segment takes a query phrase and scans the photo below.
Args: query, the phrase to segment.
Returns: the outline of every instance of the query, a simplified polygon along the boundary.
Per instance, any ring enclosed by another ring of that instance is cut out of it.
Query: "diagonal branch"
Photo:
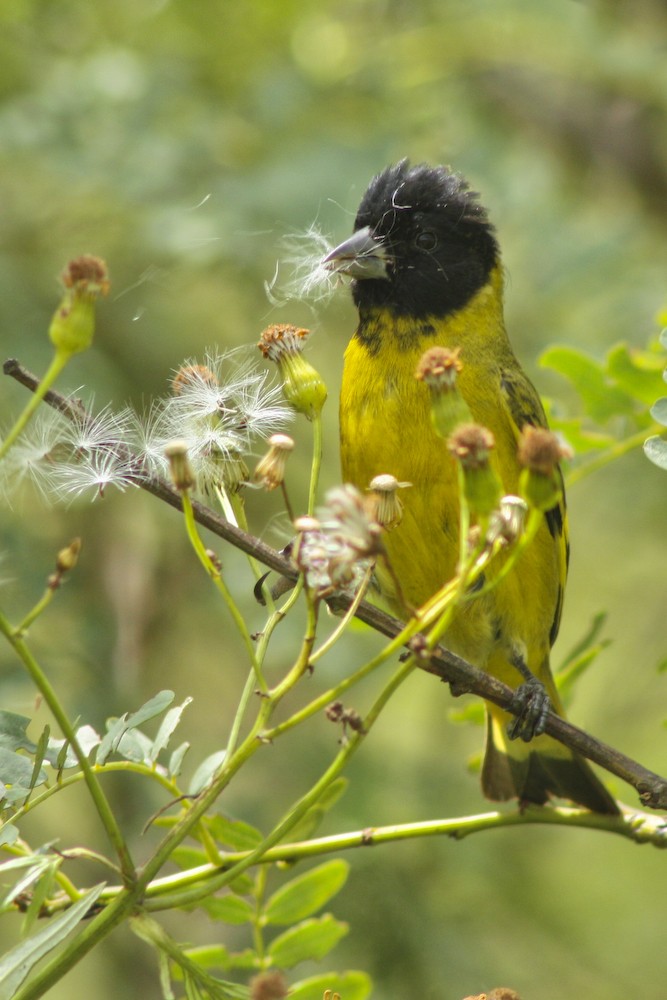
[[[544,729],[546,733],[634,787],[643,805],[655,809],[667,809],[667,780],[646,768],[614,748],[593,737],[553,712],[549,712]],[[471,693],[495,704],[513,715],[518,715],[520,710],[513,690],[484,671],[474,666],[443,647],[439,647],[435,655],[420,662],[421,668],[451,685],[456,694]],[[288,579],[295,581],[299,574],[292,563],[279,552],[257,538],[233,525],[204,504],[192,500],[195,517],[198,523],[216,535]],[[135,484],[178,510],[182,509],[181,494],[163,478],[147,473],[141,458],[127,449],[123,456],[136,471],[128,477]],[[393,639],[403,628],[405,624],[364,601],[355,612],[356,616],[382,635]],[[50,389],[44,396],[44,401],[70,418],[80,418],[87,413],[81,402],[68,398]],[[14,359],[9,359],[3,366],[3,372],[34,392],[40,380]]]

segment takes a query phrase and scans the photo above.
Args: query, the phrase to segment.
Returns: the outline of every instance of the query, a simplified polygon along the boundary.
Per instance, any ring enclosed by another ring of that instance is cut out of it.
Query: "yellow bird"
[[[503,314],[503,277],[498,242],[485,210],[462,177],[443,167],[412,166],[405,160],[374,176],[360,204],[352,236],[327,256],[326,267],[350,277],[360,322],[346,350],[340,405],[341,460],[344,480],[365,491],[374,476],[387,473],[413,485],[400,494],[404,509],[402,522],[384,538],[391,565],[407,602],[418,608],[455,574],[459,550],[459,513],[457,471],[445,444],[432,427],[429,392],[414,376],[422,354],[434,345],[459,349],[463,367],[457,384],[475,422],[487,427],[495,437],[495,461],[504,494],[518,493],[517,441],[523,425],[547,426],[539,396],[516,359],[506,333]],[[569,557],[564,499],[546,513],[536,538],[512,571],[496,588],[459,610],[444,640],[448,648],[516,689],[524,682],[539,680],[556,712],[563,712],[549,667],[549,653],[558,631]],[[508,739],[511,716],[488,703],[486,752],[482,772],[482,789],[489,799],[544,804],[551,795],[562,796],[599,813],[616,814],[618,806],[584,759],[542,733],[526,742]],[[379,586],[397,614],[406,614],[388,574],[379,573]]]

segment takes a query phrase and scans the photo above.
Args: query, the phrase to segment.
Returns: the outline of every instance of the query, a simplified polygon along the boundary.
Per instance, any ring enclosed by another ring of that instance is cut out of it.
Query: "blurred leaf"
[[[594,617],[588,630],[583,637],[572,649],[558,667],[554,670],[554,674],[559,693],[566,708],[572,700],[574,689],[578,680],[594,662],[602,651],[611,644],[612,639],[597,639],[607,619],[607,612],[599,612]]]
[[[197,768],[191,780],[188,790],[189,795],[197,795],[210,781],[224,762],[226,757],[226,750],[221,750],[215,752],[205,759]]]
[[[454,723],[470,723],[481,726],[485,724],[485,709],[483,704],[478,701],[473,701],[459,708],[449,709],[448,716]]]
[[[645,441],[643,446],[644,452],[647,457],[652,463],[661,468],[667,470],[667,440],[657,436],[651,436]]]
[[[161,750],[166,748],[173,733],[180,721],[182,713],[187,706],[194,700],[188,696],[182,704],[171,709],[165,715],[149,753],[149,760],[154,763]]]
[[[578,660],[580,656],[596,642],[600,633],[606,622],[608,616],[606,611],[601,611],[595,614],[587,630],[582,637],[565,656],[558,666],[554,668],[554,674],[557,677],[568,669],[570,665]]]
[[[27,726],[32,722],[30,718],[6,711],[0,711],[0,747],[9,750],[25,750],[32,754],[37,746],[27,736]]]
[[[17,827],[10,823],[5,823],[0,830],[0,846],[14,844],[19,835],[19,831]]]
[[[157,694],[134,712],[110,721],[108,725],[108,730],[99,747],[96,760],[97,764],[104,764],[111,753],[116,751],[124,734],[130,730],[137,727],[144,722],[162,713],[174,698],[174,692],[165,689]],[[135,740],[133,747],[133,753],[137,745]],[[133,756],[129,759],[138,759]]]
[[[33,925],[40,915],[42,906],[51,893],[54,886],[56,871],[59,866],[60,859],[56,858],[51,858],[51,863],[41,876],[37,881],[32,891],[32,897],[22,923],[21,931],[23,936],[29,933]]]
[[[14,801],[29,790],[33,772],[33,762],[26,756],[0,747],[0,782],[6,785],[15,787],[7,789],[8,800]],[[41,784],[47,780],[47,774],[41,769],[38,776]]]
[[[667,427],[667,397],[660,397],[651,408],[650,413],[654,420]]]
[[[172,778],[176,778],[181,773],[184,756],[190,748],[190,743],[184,741],[171,755],[167,767],[168,774]]]
[[[152,746],[152,740],[139,730],[135,728],[124,731],[117,743],[116,752],[127,760],[137,763],[142,763],[147,764],[151,763],[150,758],[150,753]]]
[[[660,391],[665,360],[663,356],[653,353],[629,349],[626,344],[620,343],[609,350],[607,357],[607,371],[621,389],[643,404],[648,406],[653,402]]]
[[[608,447],[615,442],[614,436],[587,429],[584,425],[584,419],[580,417],[561,419],[552,416],[550,420],[551,428],[560,432],[577,456],[595,450],[600,450]]]
[[[334,859],[323,864],[292,880],[276,891],[266,903],[263,916],[266,923],[282,925],[293,924],[318,911],[334,896],[340,891],[347,879],[349,871],[349,864],[341,859]]]
[[[208,829],[218,843],[234,851],[252,851],[264,840],[263,834],[253,826],[240,820],[233,820],[219,814],[212,818],[208,824]]]
[[[210,860],[204,850],[188,845],[180,845],[175,848],[170,856],[174,863],[183,869],[195,868],[209,863]],[[159,825],[167,825],[163,821]]]
[[[348,925],[328,914],[320,918],[308,920],[290,929],[277,937],[271,942],[268,952],[271,963],[279,968],[290,968],[302,961],[322,959],[348,932]]]
[[[634,411],[634,403],[632,397],[611,383],[606,374],[603,365],[582,351],[568,346],[555,346],[546,350],[540,357],[540,364],[553,370],[564,376],[573,386],[580,396],[586,413],[597,422],[604,423],[613,416]]]
[[[247,949],[241,952],[230,952],[222,943],[191,948],[185,951],[186,956],[205,968],[220,968],[226,970],[233,969],[252,969],[257,967],[257,957],[254,951]]]
[[[340,776],[329,785],[319,800],[313,805],[290,831],[286,839],[293,843],[299,841],[309,839],[319,827],[327,813],[339,800],[348,787],[348,779]]]
[[[21,942],[5,954],[0,961],[0,1000],[10,1000],[36,964],[68,935],[85,916],[104,888],[103,882],[92,889],[60,916],[50,921],[40,932]]]
[[[371,994],[372,986],[372,981],[366,973],[355,971],[349,971],[342,973],[334,973],[324,974],[302,980],[290,986],[289,1000],[321,1000],[325,991],[329,990],[339,994],[343,1000],[365,1000]]]
[[[28,789],[32,790],[38,782],[41,783],[46,780],[46,774],[41,768],[49,743],[50,728],[47,724],[43,730],[38,741],[35,751],[33,768]]]
[[[240,924],[254,921],[255,915],[255,906],[247,900],[234,894],[229,893],[219,897],[212,897],[203,901],[202,906],[212,919],[232,924]]]
[[[44,872],[54,866],[54,858],[41,855],[33,855],[25,858],[16,859],[12,862],[7,862],[0,867],[0,871],[4,874],[8,871],[24,867],[28,869],[24,875],[10,888],[0,902],[0,912],[9,909],[14,900],[32,887],[43,876]]]

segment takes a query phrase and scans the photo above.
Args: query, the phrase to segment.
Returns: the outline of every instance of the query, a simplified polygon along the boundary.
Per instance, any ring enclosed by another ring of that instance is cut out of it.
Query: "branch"
[[[643,806],[654,809],[667,809],[667,780],[615,749],[595,738],[554,713],[549,711],[543,732],[635,787]],[[451,685],[456,694],[471,693],[495,704],[513,715],[521,713],[514,691],[508,686],[444,648],[439,646],[436,654],[420,662],[420,667]],[[195,518],[200,525],[289,580],[296,581],[298,572],[289,560],[276,550],[232,524],[203,504],[192,500]],[[146,472],[142,459],[127,449],[124,456],[136,471],[127,477],[136,485],[177,509],[182,510],[181,494],[164,479]],[[366,602],[361,602],[355,613],[356,617],[384,636],[394,638],[405,624]],[[86,410],[80,401],[67,398],[52,389],[44,395],[44,401],[71,419],[86,416]],[[39,384],[39,379],[20,365],[16,359],[9,359],[3,366],[3,372],[34,392]],[[335,605],[345,607],[351,603],[337,600]]]

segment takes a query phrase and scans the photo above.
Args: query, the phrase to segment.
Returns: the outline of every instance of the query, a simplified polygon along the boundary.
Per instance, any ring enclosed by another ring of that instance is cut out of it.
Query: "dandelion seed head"
[[[171,386],[176,388],[172,394],[153,405],[140,433],[140,450],[148,467],[162,475],[166,472],[164,449],[170,440],[178,438],[186,443],[199,490],[207,493],[231,478],[237,489],[239,482],[250,476],[242,457],[251,453],[254,442],[284,428],[293,417],[292,410],[283,402],[280,387],[271,383],[269,373],[258,369],[254,361],[245,355],[245,349],[224,353],[208,351],[202,362],[188,360],[181,366]]]

